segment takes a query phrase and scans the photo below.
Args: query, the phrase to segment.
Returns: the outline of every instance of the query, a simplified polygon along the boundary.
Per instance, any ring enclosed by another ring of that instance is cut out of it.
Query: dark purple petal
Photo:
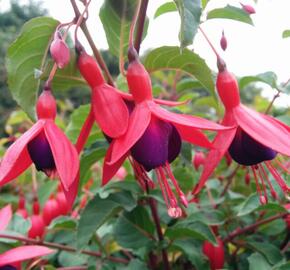
[[[31,159],[34,163],[38,171],[39,170],[44,171],[44,172],[48,170],[51,171],[51,170],[55,170],[55,164],[51,149],[44,132],[42,130],[42,132],[38,134],[35,138],[28,143],[27,148],[30,155]]]
[[[174,161],[176,159],[180,152],[182,144],[181,136],[180,135],[176,128],[172,125],[172,128],[171,133],[169,138],[168,151],[168,162],[170,163]]]
[[[277,154],[275,151],[261,144],[255,140],[240,128],[238,128],[235,136],[229,148],[229,152],[232,158],[238,163],[242,165],[250,166],[251,165],[255,165],[259,163],[267,160],[271,160],[275,158]]]
[[[171,162],[178,156],[181,146],[181,139],[179,134],[175,127],[171,124],[162,120],[157,119],[156,117],[152,117],[149,125],[142,136],[135,144],[131,149],[131,153],[134,159],[142,165],[148,171],[157,167],[165,165],[166,161]]]
[[[13,266],[9,265],[5,265],[7,266],[0,267],[0,270],[17,270],[17,268]]]

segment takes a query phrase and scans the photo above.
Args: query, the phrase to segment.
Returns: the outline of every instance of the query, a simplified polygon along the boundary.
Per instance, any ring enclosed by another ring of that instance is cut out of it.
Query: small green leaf
[[[58,257],[58,259],[59,263],[63,266],[67,266],[67,267],[71,266],[82,265],[86,263],[88,258],[88,255],[73,253],[65,251],[61,251]]]
[[[77,224],[76,220],[70,217],[64,216],[60,216],[52,221],[48,228],[49,229],[75,229]]]
[[[240,206],[237,216],[241,216],[246,215],[251,213],[255,210],[261,205],[259,200],[259,196],[255,193],[251,195],[244,201],[242,203]]]
[[[173,246],[178,248],[178,249],[182,251],[189,260],[196,268],[197,269],[209,270],[210,269],[206,259],[205,258],[201,253],[199,249],[196,246],[196,241],[195,243],[192,239],[188,238],[189,239],[179,239],[173,242]]]
[[[8,85],[13,97],[20,106],[31,118],[35,119],[35,104],[37,95],[39,88],[39,80],[34,78],[34,72],[36,68],[42,71],[45,60],[47,56],[49,43],[53,33],[58,23],[58,21],[48,17],[38,17],[30,20],[29,22],[25,23],[19,36],[11,45],[8,49],[6,63],[8,75]]]
[[[253,253],[248,259],[249,263],[249,270],[255,270],[260,269],[267,270],[271,270],[272,268],[271,266],[261,254],[257,253]]]
[[[246,76],[239,80],[239,85],[240,89],[242,89],[247,85],[250,83],[255,82],[262,82],[266,84],[267,84],[273,88],[276,88],[277,86],[277,75],[273,72],[269,71],[271,72],[267,72],[259,74],[255,76]]]
[[[165,46],[153,50],[146,55],[145,59],[144,64],[146,68],[149,72],[153,72],[159,70],[179,70],[184,72],[192,76],[198,80],[212,96],[216,98],[214,82],[213,81],[211,71],[203,59],[193,52],[185,48],[181,53],[179,47],[172,46]]]
[[[283,257],[279,249],[275,246],[271,244],[265,242],[261,242],[247,241],[247,244],[256,251],[264,255],[268,262],[273,265],[279,262],[283,259]],[[261,269],[263,269],[262,267]]]
[[[9,224],[8,229],[8,230],[24,235],[26,235],[29,230],[31,226],[31,224],[29,220],[27,219],[25,219],[21,216],[17,214],[15,214]]]
[[[58,181],[46,181],[39,187],[37,191],[38,195],[38,199],[41,206],[43,206],[48,199],[51,194],[56,191],[58,183]]]
[[[119,58],[120,50],[120,46],[122,46],[122,53],[126,59],[127,54],[129,35],[131,20],[133,16],[137,5],[137,1],[127,0],[121,0],[117,1],[113,0],[105,0],[100,10],[99,15],[103,25],[108,43],[110,52]],[[143,34],[143,39],[146,35],[149,21],[146,17]]]
[[[285,30],[283,31],[282,36],[283,38],[287,38],[290,37],[290,30],[286,29],[288,30]]]
[[[243,9],[228,5],[226,7],[222,8],[215,9],[208,12],[207,17],[207,19],[215,19],[219,18],[224,19],[229,19],[238,21],[243,22],[248,24],[253,25],[253,22],[249,14],[243,10]]]
[[[87,243],[90,239],[93,234],[100,226],[104,224],[111,215],[117,211],[122,208],[126,208],[130,209],[136,207],[136,202],[130,193],[125,191],[117,192],[118,193],[110,194],[106,199],[102,198],[97,194],[87,205],[81,215],[77,229],[77,245],[78,249],[82,249]]]
[[[178,11],[177,10],[177,8],[175,3],[173,2],[169,2],[165,3],[160,6],[159,6],[154,15],[154,19],[155,19],[163,14],[170,12]]]
[[[120,245],[124,247],[133,249],[143,247],[151,243],[152,241],[152,235],[154,232],[154,225],[150,219],[149,215],[145,209],[139,206],[132,211],[126,213],[119,217],[114,227],[114,233],[116,240]]]
[[[193,43],[194,38],[200,23],[201,9],[202,11],[200,0],[174,0],[175,3],[178,9],[181,19],[181,25],[179,35],[180,45],[182,49],[187,46]]]

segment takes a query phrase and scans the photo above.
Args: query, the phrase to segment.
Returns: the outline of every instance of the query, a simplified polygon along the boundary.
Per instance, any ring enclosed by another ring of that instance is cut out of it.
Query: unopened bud
[[[254,8],[250,5],[246,5],[242,3],[240,3],[244,11],[248,13],[249,14],[255,14],[256,12]]]
[[[267,204],[268,200],[266,196],[262,195],[260,195],[259,200],[260,198],[260,203],[263,205]]]
[[[220,44],[221,48],[225,51],[227,48],[227,40],[225,36],[224,31],[222,31],[222,36],[220,40]]]
[[[245,179],[245,184],[248,185],[250,184],[250,174],[247,172],[245,175],[244,181]]]
[[[69,63],[70,59],[70,51],[67,45],[62,38],[59,32],[56,32],[54,39],[51,44],[50,47],[50,53],[52,57],[56,63],[58,67],[58,68],[62,69],[63,68]]]
[[[203,152],[201,152],[197,151],[194,156],[193,162],[192,162],[194,166],[194,167],[197,171],[199,167],[204,164],[205,160],[205,157]]]

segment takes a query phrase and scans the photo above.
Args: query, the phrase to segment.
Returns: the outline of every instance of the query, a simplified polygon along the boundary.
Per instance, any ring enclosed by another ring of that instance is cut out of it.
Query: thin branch
[[[261,220],[255,223],[250,225],[243,228],[239,228],[234,231],[227,236],[223,241],[225,243],[230,241],[234,238],[240,235],[248,232],[253,231],[258,227],[262,225],[266,224],[275,220],[278,219],[285,217],[289,213],[281,213],[283,214],[278,214],[263,220]]]
[[[29,238],[28,237],[20,236],[16,236],[4,234],[0,234],[0,238],[10,239],[19,241],[30,244],[37,245],[45,246],[51,248],[53,248],[70,252],[74,252],[77,253],[79,252],[83,254],[95,257],[102,257],[102,255],[100,252],[96,252],[87,250],[83,250],[79,251],[75,248],[68,246],[67,246],[60,244],[48,242],[43,241]],[[104,259],[119,263],[127,264],[129,261],[125,259],[111,256],[109,256],[105,258]]]
[[[229,188],[237,172],[240,167],[240,165],[237,165],[236,167],[230,175],[226,177],[227,183],[220,195],[220,197],[223,197]]]
[[[145,21],[148,4],[149,0],[142,0],[138,16],[138,22],[137,26],[135,39],[134,44],[134,46],[137,52],[139,53],[140,49],[140,45],[141,45],[144,28]]]
[[[93,40],[88,30],[85,20],[84,19],[82,23],[80,26],[89,44],[98,63],[104,72],[106,77],[107,77],[107,82],[112,86],[114,86],[114,82],[112,77],[107,67],[105,62],[102,57],[99,51],[95,45]],[[76,16],[77,18],[80,16],[80,12],[76,3],[75,0],[70,0]]]

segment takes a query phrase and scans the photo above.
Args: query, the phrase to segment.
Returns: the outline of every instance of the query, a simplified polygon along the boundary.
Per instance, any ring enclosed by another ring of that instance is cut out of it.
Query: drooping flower
[[[27,218],[28,216],[27,209],[26,211],[25,204],[25,198],[21,193],[19,197],[18,208],[16,212],[18,214],[24,218]]]
[[[0,255],[0,270],[21,270],[21,262],[34,258],[42,256],[48,255],[54,252],[54,250],[42,246],[32,245],[28,245],[26,246],[22,246],[11,249],[1,254]],[[12,217],[12,210],[11,205],[8,205],[1,209],[0,210],[0,232],[6,229]]]
[[[256,12],[253,6],[245,4],[244,4],[240,2],[241,5],[244,11],[251,15],[251,14],[255,14]]]
[[[220,97],[225,107],[225,114],[221,124],[226,125],[235,126],[234,129],[219,132],[213,142],[215,148],[211,149],[207,156],[202,174],[198,184],[194,189],[193,194],[197,194],[201,189],[220,161],[228,150],[230,155],[238,164],[250,167],[252,171],[260,198],[261,203],[267,202],[267,194],[265,184],[267,181],[272,195],[276,199],[276,193],[268,177],[266,170],[270,172],[285,194],[289,193],[290,189],[285,182],[272,162],[279,152],[283,155],[290,156],[290,129],[287,125],[272,117],[255,111],[241,104],[240,100],[238,84],[236,78],[227,69],[223,60],[218,57],[218,66],[219,72],[217,78],[216,86]],[[280,164],[281,169],[288,170]],[[259,179],[263,188],[263,193],[261,189]]]
[[[38,119],[36,123],[10,146],[2,159],[0,166],[0,187],[13,180],[24,171],[33,163],[34,163],[37,169],[52,177],[58,175],[70,206],[72,204],[76,195],[78,180],[79,163],[78,156],[76,149],[61,130],[56,125],[54,121],[56,114],[56,102],[50,90],[46,88],[45,89],[38,99],[37,106],[37,115]]]
[[[42,213],[43,219],[46,225],[49,225],[52,220],[57,217],[61,214],[60,211],[59,205],[56,199],[52,194],[49,199],[46,202],[43,207]]]
[[[154,100],[152,96],[151,80],[149,75],[139,60],[135,49],[129,48],[129,64],[127,72],[127,80],[129,88],[135,103],[131,113],[127,130],[125,134],[117,138],[112,141],[106,155],[104,163],[102,183],[104,185],[113,177],[126,158],[131,155],[130,159],[137,178],[141,185],[152,183],[146,172],[154,169],[170,216],[175,217],[181,216],[182,212],[175,195],[170,186],[168,178],[174,186],[182,205],[187,206],[187,201],[177,182],[171,170],[169,165],[179,154],[181,147],[181,139],[185,140],[203,147],[211,148],[211,144],[207,138],[199,129],[216,130],[222,130],[225,128],[210,121],[201,118],[173,113],[161,108]]]

